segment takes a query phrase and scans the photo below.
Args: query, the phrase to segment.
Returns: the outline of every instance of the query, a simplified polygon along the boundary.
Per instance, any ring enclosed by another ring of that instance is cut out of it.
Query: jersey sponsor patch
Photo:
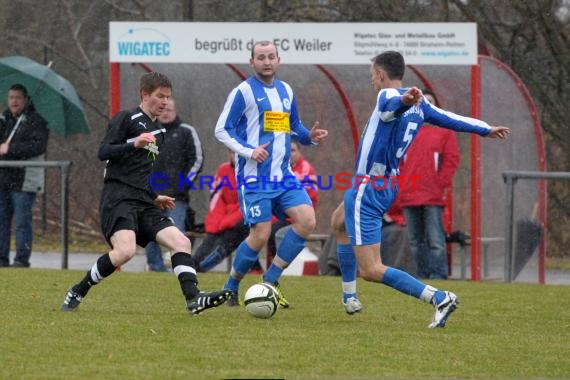
[[[264,121],[263,126],[264,132],[281,132],[290,133],[290,127],[289,114],[285,112],[265,111],[264,114]]]

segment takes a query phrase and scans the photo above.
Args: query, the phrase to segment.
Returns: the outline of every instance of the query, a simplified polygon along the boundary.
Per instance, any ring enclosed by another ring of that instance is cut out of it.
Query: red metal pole
[[[121,104],[120,93],[120,63],[114,62],[110,62],[110,103],[109,116],[112,117],[118,112],[120,111]]]
[[[111,118],[120,111],[121,104],[120,99],[120,91],[121,87],[120,78],[120,63],[114,62],[110,62],[110,81],[109,92],[110,98],[109,117]],[[120,266],[116,268],[116,271],[122,271]]]
[[[247,79],[247,75],[236,66],[237,65],[231,64],[226,64],[235,74],[243,80]]]
[[[319,70],[323,72],[326,77],[330,80],[338,94],[347,113],[347,116],[352,135],[354,150],[356,154],[358,150],[359,140],[359,136],[358,129],[355,116],[352,107],[352,105],[344,89],[340,83],[330,70],[328,70],[324,65],[317,64],[316,66]]]
[[[481,252],[481,242],[480,238],[481,232],[481,205],[480,200],[481,184],[480,161],[480,137],[472,134],[471,139],[471,281],[481,281],[481,264],[480,260]],[[480,118],[480,105],[481,85],[480,80],[481,76],[480,70],[479,59],[478,64],[471,67],[471,113],[473,118]]]
[[[481,59],[488,60],[492,62],[502,69],[513,78],[521,92],[527,104],[533,123],[533,128],[536,140],[538,160],[538,171],[547,171],[546,162],[546,157],[544,141],[542,134],[542,128],[536,107],[526,86],[512,69],[508,66],[494,57],[486,56],[482,56]],[[539,204],[538,216],[544,231],[546,230],[547,222],[547,180],[538,180]],[[546,237],[543,237],[540,242],[538,260],[538,280],[540,284],[545,284],[545,271],[546,245]]]

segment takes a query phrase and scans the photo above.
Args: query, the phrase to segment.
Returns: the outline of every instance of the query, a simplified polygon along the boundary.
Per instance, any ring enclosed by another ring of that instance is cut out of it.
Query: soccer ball
[[[277,291],[270,285],[263,283],[259,283],[250,287],[245,294],[244,301],[246,311],[253,316],[257,318],[271,318],[276,312],[278,308],[278,302]]]

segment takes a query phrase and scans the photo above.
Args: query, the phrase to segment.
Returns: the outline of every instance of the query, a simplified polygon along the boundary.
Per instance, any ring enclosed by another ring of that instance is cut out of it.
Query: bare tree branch
[[[139,16],[143,13],[139,10],[135,10],[128,8],[123,7],[117,4],[118,1],[112,0],[105,0],[105,3],[109,5],[114,9],[122,13],[129,14],[137,16]]]
[[[61,4],[69,22],[68,27],[70,30],[73,41],[75,46],[79,52],[81,56],[87,67],[91,67],[92,65],[91,59],[85,51],[81,42],[79,38],[79,33],[81,29],[81,23],[77,21],[77,17],[73,11],[73,1],[69,0],[60,0]],[[96,89],[98,88],[98,84],[91,70],[87,70],[87,74],[89,78],[91,86]]]

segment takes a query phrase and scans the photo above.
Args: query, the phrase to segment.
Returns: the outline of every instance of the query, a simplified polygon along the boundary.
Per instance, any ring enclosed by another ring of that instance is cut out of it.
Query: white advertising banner
[[[111,62],[216,63],[247,63],[254,41],[271,40],[275,43],[285,64],[369,64],[371,58],[386,50],[400,51],[408,64],[421,65],[472,65],[477,63],[477,23],[250,23],[218,22],[110,22],[109,54]]]

